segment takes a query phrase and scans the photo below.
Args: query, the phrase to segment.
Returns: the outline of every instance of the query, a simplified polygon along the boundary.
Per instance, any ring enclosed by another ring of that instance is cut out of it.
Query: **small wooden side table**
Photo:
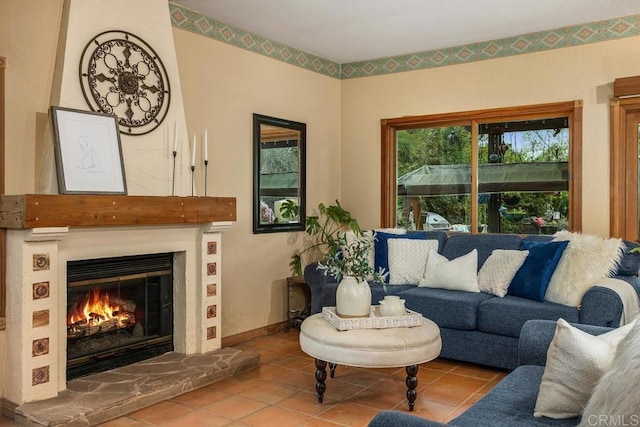
[[[294,276],[286,278],[287,292],[286,305],[287,311],[286,313],[287,317],[284,331],[287,332],[292,328],[299,329],[302,322],[311,314],[311,292],[309,287],[304,280],[304,276]],[[302,295],[302,298],[296,298],[294,297]],[[298,301],[295,301],[291,301],[295,299]]]

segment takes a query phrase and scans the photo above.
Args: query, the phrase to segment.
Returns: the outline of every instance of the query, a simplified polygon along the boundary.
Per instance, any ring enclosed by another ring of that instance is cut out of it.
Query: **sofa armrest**
[[[596,285],[590,288],[584,295],[580,306],[579,319],[579,323],[587,324],[610,327],[615,327],[619,326],[621,317],[623,312],[623,304],[619,295],[614,290]]]
[[[638,312],[638,295],[634,287],[627,281],[616,278],[607,278],[599,281],[592,286],[584,295],[581,303],[579,323],[610,327],[617,327],[631,320]]]
[[[327,275],[325,275],[323,271],[317,269],[318,263],[314,262],[305,267],[304,272],[305,283],[308,285],[311,292],[311,314],[321,313],[322,309],[322,288],[328,283],[336,282],[334,277]]]
[[[389,411],[383,411],[379,413],[373,418],[369,424],[369,427],[432,427],[447,426],[444,424],[396,411],[387,410]]]
[[[518,365],[535,365],[544,366],[546,363],[547,350],[554,336],[557,322],[548,320],[528,320],[523,326],[520,335],[518,346]],[[613,329],[611,328],[591,325],[579,324],[571,324],[577,328],[592,335],[599,335]]]

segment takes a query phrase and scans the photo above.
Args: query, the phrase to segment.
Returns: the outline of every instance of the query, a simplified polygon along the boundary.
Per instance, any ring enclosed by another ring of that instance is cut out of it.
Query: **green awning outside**
[[[263,174],[260,177],[260,196],[296,196],[298,192],[298,172],[288,172],[286,173]]]
[[[479,182],[478,189],[479,193],[524,192],[541,192],[564,191],[568,190],[568,162],[540,162],[538,163],[492,163],[479,165]],[[425,165],[398,178],[398,196],[423,196],[469,194],[471,186],[470,165]]]

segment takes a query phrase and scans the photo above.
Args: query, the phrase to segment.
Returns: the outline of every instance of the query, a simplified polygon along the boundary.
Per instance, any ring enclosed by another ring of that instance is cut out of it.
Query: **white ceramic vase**
[[[371,290],[368,284],[365,280],[358,282],[356,278],[351,276],[344,276],[338,286],[336,294],[336,312],[341,317],[369,317],[371,308]]]
[[[404,299],[401,299],[397,296],[393,296],[389,295],[384,297],[383,301],[379,301],[380,307],[379,306],[380,315],[387,317],[388,316],[398,316],[406,314],[405,301]]]

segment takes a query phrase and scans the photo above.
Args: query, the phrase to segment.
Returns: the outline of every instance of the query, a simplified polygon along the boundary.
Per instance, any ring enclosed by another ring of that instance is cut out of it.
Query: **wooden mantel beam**
[[[193,224],[236,220],[236,199],[232,197],[196,197],[97,195],[58,195],[28,194],[24,195],[0,195],[0,228],[21,229],[45,227],[93,227],[141,225]]]

